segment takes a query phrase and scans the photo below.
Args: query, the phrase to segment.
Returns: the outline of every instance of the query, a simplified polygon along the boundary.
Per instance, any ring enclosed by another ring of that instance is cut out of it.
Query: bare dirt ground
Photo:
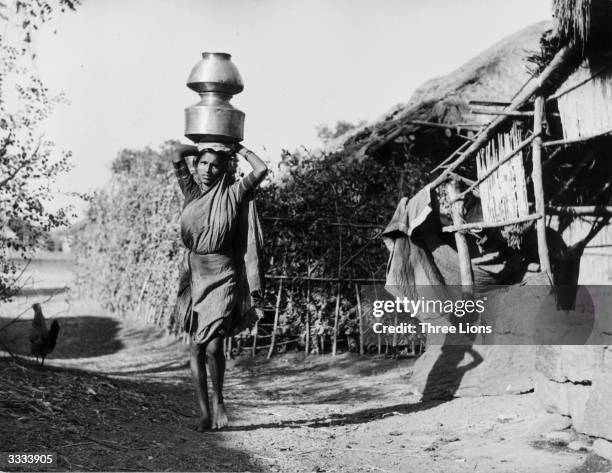
[[[42,307],[49,318],[56,317],[62,326],[57,347],[44,368],[17,364],[7,354],[0,352],[0,451],[57,452],[60,470],[107,471],[279,471],[312,472],[593,472],[610,470],[610,463],[586,452],[576,452],[543,440],[541,434],[567,426],[563,417],[544,413],[533,393],[517,396],[462,398],[443,403],[423,403],[407,388],[413,361],[351,355],[305,357],[301,354],[286,354],[270,360],[242,357],[229,362],[225,388],[231,427],[218,432],[198,433],[191,428],[197,419],[195,399],[187,367],[187,347],[155,328],[145,327],[136,321],[121,320],[97,308],[94,301],[73,301],[66,292],[46,302]],[[47,288],[0,307],[0,340],[16,353],[28,354],[27,333],[32,316],[29,305],[47,299]],[[25,311],[20,320],[1,330],[16,315]]]

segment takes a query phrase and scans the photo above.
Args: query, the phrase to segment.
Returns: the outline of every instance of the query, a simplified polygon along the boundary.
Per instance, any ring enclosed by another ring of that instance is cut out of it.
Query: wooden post
[[[309,356],[310,334],[310,303],[311,283],[310,279],[311,273],[310,259],[308,265],[308,278],[307,282],[306,305],[306,320],[305,327],[306,331],[305,342],[305,354]]]
[[[470,257],[466,237],[461,231],[455,231],[455,240],[458,254],[460,270],[461,284],[463,288],[463,292],[473,294],[473,278]],[[463,216],[463,200],[459,198],[451,207],[452,218],[454,226],[458,226],[464,223]],[[451,202],[455,200],[460,193],[459,183],[455,180],[451,180],[446,186],[448,198]]]
[[[141,313],[140,315],[141,307],[141,306],[145,292],[147,286],[149,282],[152,275],[152,271],[153,270],[149,271],[143,283],[138,300],[136,311],[136,315],[138,320],[140,319]]]
[[[338,280],[337,287],[337,291],[335,311],[334,322],[333,337],[332,352],[332,356],[336,356],[337,350],[337,339],[339,320],[340,302],[341,288],[341,284]]]
[[[277,296],[274,321],[272,330],[271,339],[269,350],[267,355],[267,359],[270,359],[273,353],[275,345],[276,334],[278,323],[282,293],[283,285],[284,281],[285,280],[281,279],[279,284],[279,288]]]
[[[258,321],[257,321],[254,326],[253,333],[253,341],[251,353],[252,357],[255,357],[256,353],[256,349],[258,330]]]
[[[392,344],[393,352],[395,355],[395,353],[397,346],[397,332],[394,331],[392,338]],[[394,326],[397,326],[398,324],[398,315],[397,310],[394,315]]]
[[[342,227],[338,227],[338,241],[339,245],[338,266],[338,271],[337,294],[335,311],[334,324],[333,337],[332,352],[332,356],[336,356],[337,350],[337,342],[339,319],[340,306],[341,284],[342,255]],[[339,214],[337,200],[334,201],[335,206],[336,220],[339,221]],[[334,192],[337,194],[334,188]]]
[[[359,354],[364,356],[364,341],[363,322],[363,318],[359,287],[357,283],[355,285],[355,289],[357,305],[358,318],[359,340]]]
[[[233,342],[233,337],[231,336],[225,338],[225,357],[228,361],[231,357],[232,348]]]
[[[549,254],[546,238],[545,205],[542,174],[542,140],[541,135],[545,112],[544,107],[544,99],[541,95],[537,95],[535,100],[534,113],[534,133],[538,134],[532,145],[532,163],[533,167],[532,174],[532,180],[534,187],[534,192],[536,213],[540,213],[543,216],[536,222],[538,249],[541,270],[545,272],[552,282]]]

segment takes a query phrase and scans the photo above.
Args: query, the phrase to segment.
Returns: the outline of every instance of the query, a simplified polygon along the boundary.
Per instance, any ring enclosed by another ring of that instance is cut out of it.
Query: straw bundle
[[[578,45],[584,51],[589,47],[601,47],[603,42],[608,42],[610,38],[610,33],[608,30],[612,11],[612,3],[608,0],[553,0],[553,16],[557,22],[557,32],[564,42],[572,42]]]
[[[584,62],[567,80],[562,87],[561,95],[558,99],[558,105],[565,139],[575,139],[604,132],[612,129],[612,64],[603,72],[592,76],[599,70],[603,70],[600,65],[595,66],[595,61],[591,59]],[[562,92],[568,90],[567,94]]]
[[[525,174],[523,163],[523,150],[501,166],[484,181],[479,186],[483,217],[483,221],[489,223],[497,223],[521,217],[528,216],[528,205]],[[477,155],[477,173],[479,178],[498,163],[501,158],[508,154],[519,145],[524,138],[518,127],[515,123],[509,132],[499,134],[493,139]]]

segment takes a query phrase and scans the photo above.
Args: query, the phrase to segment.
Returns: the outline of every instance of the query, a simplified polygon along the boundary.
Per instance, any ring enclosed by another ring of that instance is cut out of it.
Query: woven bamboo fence
[[[483,217],[483,222],[501,222],[527,216],[529,210],[528,205],[525,174],[523,163],[523,150],[507,162],[503,164],[479,185]],[[516,123],[507,133],[500,133],[485,146],[477,155],[477,174],[479,178],[484,175],[499,163],[500,158],[517,148],[524,138]]]

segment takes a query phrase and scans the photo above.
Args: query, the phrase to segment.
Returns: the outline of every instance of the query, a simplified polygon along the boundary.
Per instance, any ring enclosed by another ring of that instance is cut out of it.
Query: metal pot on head
[[[233,62],[230,54],[204,52],[201,59],[193,68],[187,81],[187,86],[200,95],[200,102],[185,109],[185,136],[196,143],[209,142],[215,142],[231,144],[243,140],[244,122],[245,114],[229,103],[233,95],[241,92],[244,88],[240,74]]]

